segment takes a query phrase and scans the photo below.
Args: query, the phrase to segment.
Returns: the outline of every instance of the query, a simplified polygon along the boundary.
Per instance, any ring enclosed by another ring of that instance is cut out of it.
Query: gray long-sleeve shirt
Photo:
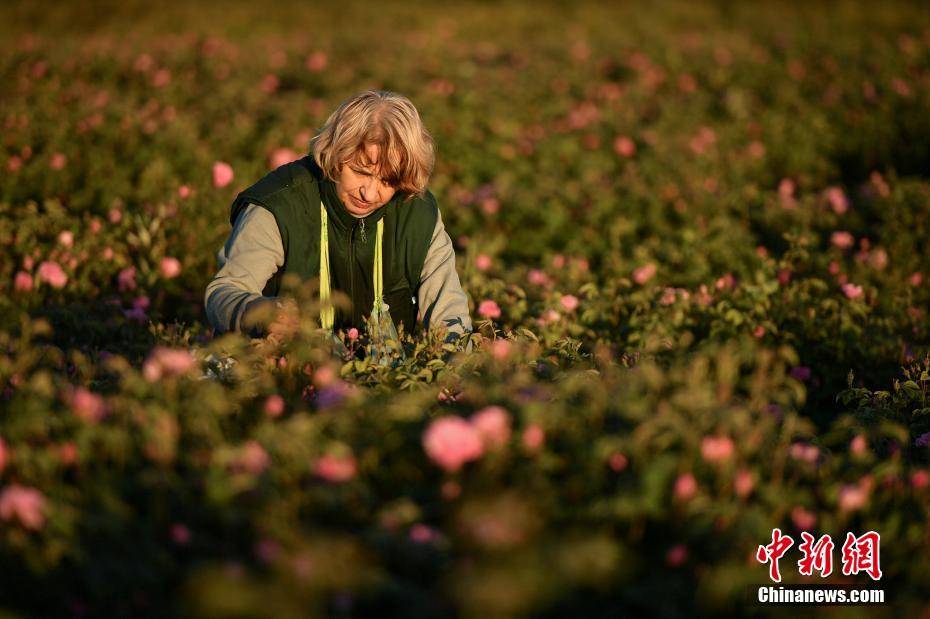
[[[249,303],[262,297],[262,291],[266,283],[284,262],[284,250],[279,230],[273,215],[266,209],[250,203],[239,216],[225,245],[216,253],[220,269],[206,287],[204,302],[208,320],[217,332],[240,331],[243,312]],[[467,297],[461,286],[455,265],[455,254],[451,239],[445,230],[440,213],[438,217],[421,274],[418,297],[419,319],[427,330],[442,325],[451,333],[461,334],[472,329]]]

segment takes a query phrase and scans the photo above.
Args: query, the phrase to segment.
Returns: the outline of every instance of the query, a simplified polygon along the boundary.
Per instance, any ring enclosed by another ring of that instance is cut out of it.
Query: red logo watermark
[[[847,532],[845,541],[841,549],[842,573],[847,576],[856,575],[863,572],[876,581],[882,577],[880,565],[880,534],[874,531],[870,531],[858,537],[851,532]],[[818,539],[806,531],[801,533],[802,542],[797,546],[803,556],[797,562],[800,575],[812,576],[816,570],[823,579],[833,573],[833,551],[835,546],[831,537],[825,533]],[[772,531],[772,541],[768,544],[759,546],[756,552],[756,558],[760,563],[769,565],[769,577],[774,582],[781,582],[781,573],[779,567],[779,561],[796,542],[790,535],[783,534],[778,527]]]

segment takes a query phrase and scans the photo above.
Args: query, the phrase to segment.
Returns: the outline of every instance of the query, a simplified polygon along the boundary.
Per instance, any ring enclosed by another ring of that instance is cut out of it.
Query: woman
[[[205,305],[209,322],[218,333],[237,331],[256,337],[294,332],[297,305],[278,296],[283,275],[294,272],[302,281],[320,277],[321,326],[334,330],[383,325],[385,320],[409,333],[439,327],[447,329],[449,342],[472,330],[467,301],[455,268],[455,252],[432,193],[426,188],[434,163],[433,141],[408,98],[387,91],[366,91],[342,103],[311,142],[310,155],[276,169],[237,195],[232,205],[230,219],[233,229],[227,242],[217,255],[220,269],[206,288]],[[326,302],[335,288],[350,298],[351,309],[334,308]],[[278,317],[265,329],[261,317],[270,311]]]

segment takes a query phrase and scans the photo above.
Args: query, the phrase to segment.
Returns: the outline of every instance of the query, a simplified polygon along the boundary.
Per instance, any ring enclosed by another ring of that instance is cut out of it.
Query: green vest
[[[348,212],[338,197],[333,181],[327,179],[310,155],[281,166],[238,194],[232,205],[230,219],[232,225],[250,202],[271,211],[277,223],[284,249],[284,263],[268,281],[261,293],[265,296],[278,296],[282,276],[295,272],[303,281],[318,278],[320,269],[320,203],[322,199],[329,221],[329,248],[332,288],[345,294],[352,300],[352,309],[346,312],[336,308],[334,329],[362,328],[374,302],[373,275],[374,253],[377,221],[384,218],[383,271],[384,300],[398,329],[402,323],[406,333],[416,332],[420,326],[417,322],[417,303],[421,273],[438,216],[435,197],[428,189],[423,196],[405,200],[406,195],[399,192],[384,206],[362,219],[357,219]]]

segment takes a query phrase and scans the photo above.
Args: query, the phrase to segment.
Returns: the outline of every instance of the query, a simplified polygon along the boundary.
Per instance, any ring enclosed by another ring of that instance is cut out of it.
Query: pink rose
[[[14,289],[19,292],[30,292],[33,288],[33,279],[31,275],[24,271],[18,271],[14,279]]]
[[[221,188],[225,187],[233,181],[234,177],[234,173],[232,168],[227,162],[218,161],[214,163],[212,168],[213,182],[214,187]]]
[[[41,492],[33,488],[14,484],[5,488],[0,495],[0,519],[8,522],[16,519],[26,529],[39,530],[44,526],[45,520],[44,510],[46,501]]]
[[[860,456],[866,453],[867,449],[867,441],[863,435],[859,434],[854,437],[850,443],[850,451],[855,455]]]
[[[496,339],[491,344],[491,353],[494,358],[499,361],[505,361],[510,355],[513,347],[510,341],[503,339]]]
[[[63,288],[66,284],[68,280],[68,276],[57,262],[51,261],[44,261],[39,265],[37,273],[39,280],[44,282],[57,289]]]
[[[323,70],[327,65],[327,56],[325,52],[321,51],[315,51],[308,56],[305,63],[307,69],[312,72],[318,72]]]
[[[868,489],[860,485],[852,485],[846,484],[839,490],[838,503],[840,510],[848,512],[859,510],[867,504],[868,500]]]
[[[264,407],[264,411],[267,416],[273,418],[281,416],[285,409],[285,403],[283,398],[279,395],[273,394],[266,399]]]
[[[457,471],[464,463],[480,458],[483,453],[483,445],[481,435],[477,429],[460,417],[454,416],[447,416],[432,421],[424,433],[422,441],[425,452],[435,463],[445,470],[451,472]]]
[[[625,135],[615,137],[613,144],[614,151],[620,156],[626,158],[630,158],[634,156],[636,152],[636,146],[634,141],[629,137]]]
[[[506,444],[511,434],[510,415],[504,408],[496,405],[490,405],[476,412],[470,419],[471,424],[481,435],[485,448],[498,448]]]
[[[576,296],[572,295],[563,295],[560,299],[560,303],[563,308],[567,311],[571,312],[577,308],[579,304],[579,300]]]
[[[180,375],[186,373],[196,365],[196,359],[186,350],[172,349],[161,346],[156,346],[145,362],[142,369],[143,375],[149,382],[154,382],[165,376]]]
[[[696,480],[692,473],[684,473],[677,478],[674,485],[673,492],[676,499],[683,501],[688,501],[696,495],[698,487]]]
[[[120,292],[125,292],[135,290],[137,286],[135,278],[136,276],[136,269],[134,266],[130,266],[121,270],[117,276],[118,284],[118,288]]]
[[[357,328],[353,327],[352,326],[347,333],[348,338],[350,341],[354,341],[358,339],[359,335],[359,332]]]
[[[528,273],[528,280],[531,284],[539,286],[545,286],[549,285],[551,281],[548,275],[543,271],[539,269],[531,269]]]
[[[180,199],[186,199],[192,195],[192,189],[187,185],[181,185],[178,189],[178,195]]]
[[[628,464],[628,458],[623,453],[615,452],[608,458],[608,464],[612,471],[619,473],[627,468]]]
[[[739,470],[734,477],[734,489],[737,495],[738,496],[744,498],[750,494],[754,487],[754,480],[751,472],[745,468]]]
[[[842,189],[836,186],[827,188],[827,199],[833,211],[837,214],[843,215],[848,209],[848,201],[846,196]]]
[[[535,451],[541,448],[545,441],[545,433],[542,427],[537,424],[531,424],[525,428],[522,437],[522,443],[525,448],[530,451]]]
[[[160,272],[164,278],[169,279],[176,277],[181,273],[182,267],[180,262],[177,258],[171,257],[165,257],[161,259],[160,268]]]
[[[816,515],[808,511],[801,506],[795,506],[791,512],[791,518],[793,523],[798,530],[805,531],[809,531],[816,525],[817,519]]]
[[[491,257],[485,254],[480,254],[476,259],[476,267],[478,270],[483,272],[488,270],[492,267],[493,261]]]
[[[688,557],[688,550],[686,546],[682,544],[677,544],[669,549],[666,554],[666,564],[670,567],[679,567],[685,563]]]
[[[337,456],[328,454],[319,458],[314,465],[314,473],[319,477],[329,482],[340,483],[348,481],[355,477],[357,471],[355,458],[351,456]]]
[[[0,439],[0,473],[2,473],[6,465],[9,458],[8,451],[5,443],[1,437]]]
[[[701,453],[704,460],[710,462],[722,462],[730,459],[733,454],[734,448],[733,440],[726,436],[717,437],[707,436],[703,438],[701,445]]]
[[[73,413],[82,420],[88,423],[95,424],[100,422],[106,416],[106,409],[103,398],[99,395],[92,392],[83,387],[76,387],[70,397],[70,402]]]
[[[58,237],[58,241],[63,247],[68,248],[73,246],[74,237],[73,232],[66,230],[59,233]]]
[[[188,527],[182,523],[176,523],[171,526],[170,533],[171,538],[174,543],[182,546],[188,544],[192,536]]]
[[[271,154],[269,158],[270,168],[275,169],[298,159],[299,155],[293,149],[284,147],[275,149]]]
[[[636,283],[640,285],[643,285],[651,279],[655,275],[657,268],[654,263],[649,263],[634,270],[633,274],[633,278]]]
[[[863,294],[863,290],[862,286],[850,283],[844,283],[841,287],[844,294],[847,298],[851,299],[855,299],[860,298]]]
[[[51,155],[50,161],[50,167],[54,170],[61,170],[66,166],[67,162],[67,156],[60,152],[56,152]]]
[[[485,299],[479,305],[478,310],[478,314],[486,318],[493,319],[499,318],[501,314],[501,309],[495,301]]]
[[[261,444],[253,440],[249,440],[243,445],[239,453],[233,461],[232,466],[236,470],[258,476],[269,467],[271,462],[270,458]]]

